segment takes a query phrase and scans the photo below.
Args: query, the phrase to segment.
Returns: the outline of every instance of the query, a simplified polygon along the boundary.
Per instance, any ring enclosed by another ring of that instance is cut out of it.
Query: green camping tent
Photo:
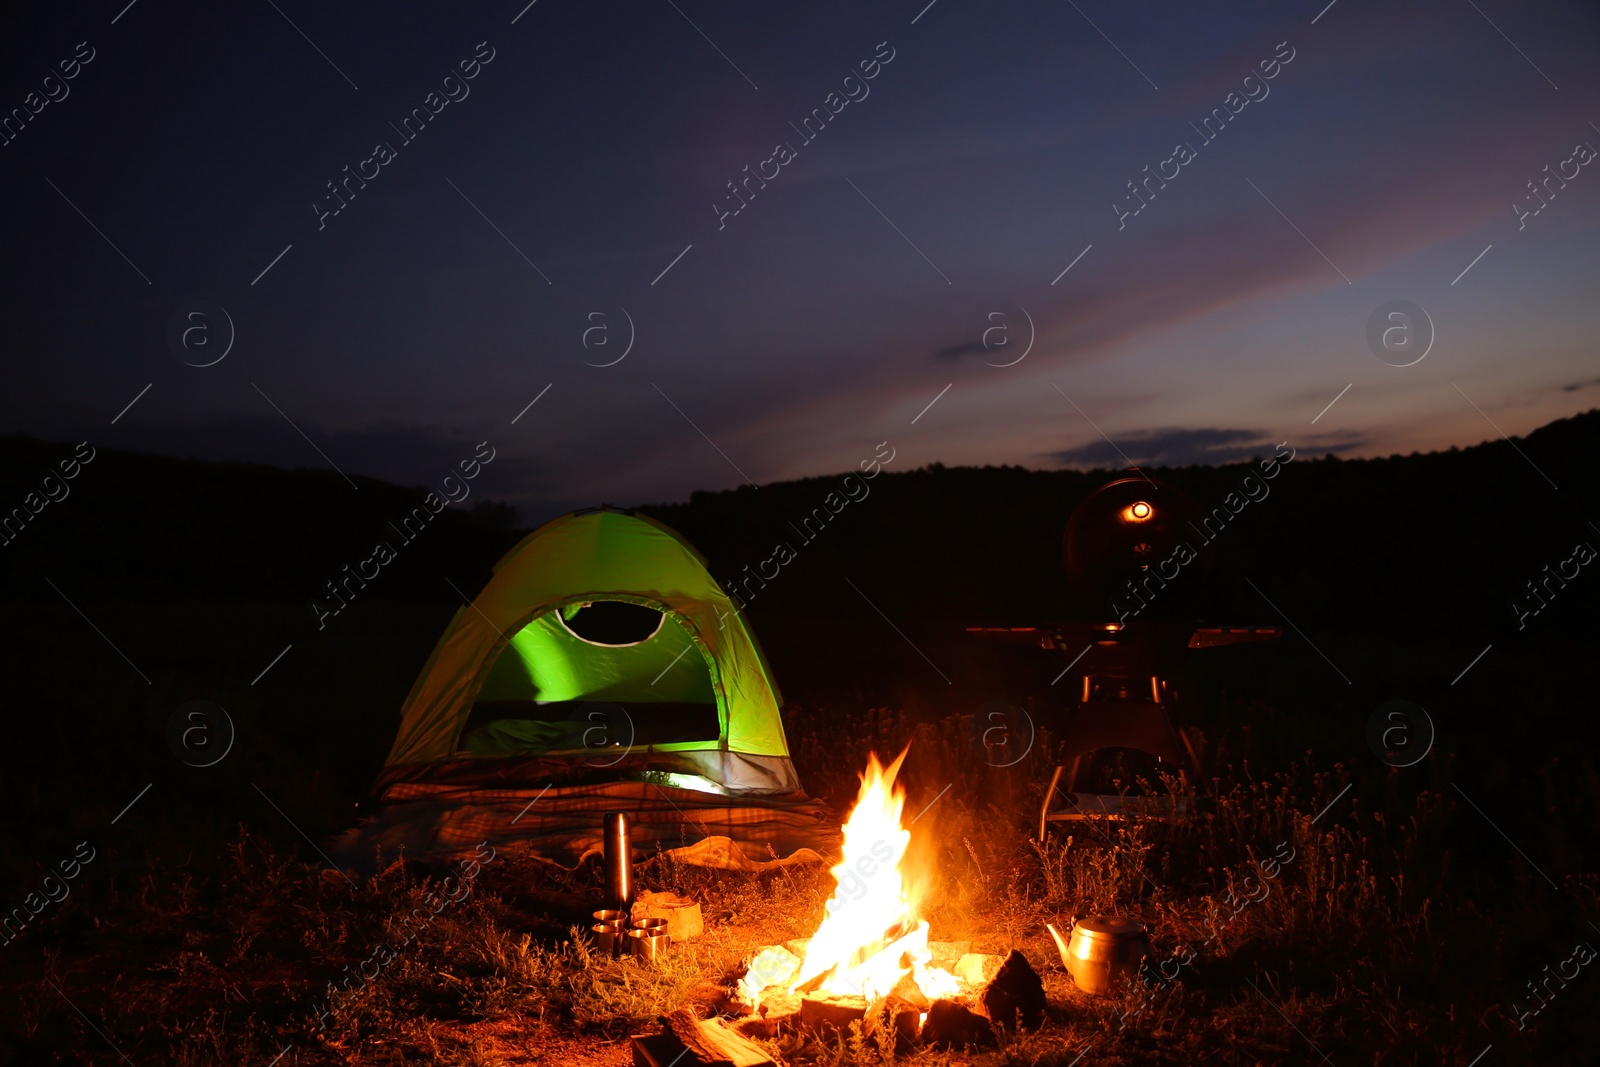
[[[647,517],[603,507],[562,516],[530,534],[495,565],[493,577],[472,603],[459,610],[440,639],[403,707],[401,728],[386,761],[380,787],[399,782],[474,785],[637,775],[640,771],[664,771],[672,785],[731,795],[799,793],[779,714],[781,701],[756,640],[697,552],[674,531]]]

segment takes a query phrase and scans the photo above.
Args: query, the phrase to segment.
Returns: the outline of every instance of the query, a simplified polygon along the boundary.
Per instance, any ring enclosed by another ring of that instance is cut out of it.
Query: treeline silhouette
[[[1443,452],[1354,460],[1298,453],[1268,485],[1271,495],[1244,508],[1215,538],[1216,562],[1201,617],[1216,621],[1282,621],[1244,579],[1249,578],[1301,626],[1397,633],[1428,626],[1508,628],[1515,620],[1509,605],[1544,566],[1566,558],[1580,539],[1600,547],[1600,475],[1600,410],[1548,424],[1515,444],[1499,441]],[[872,611],[838,576],[849,575],[887,613],[919,625],[1023,625],[1072,617],[1110,617],[1110,605],[1087,602],[1069,588],[1060,560],[1066,520],[1078,503],[1121,471],[1036,471],[1019,467],[949,468],[937,465],[907,472],[886,471],[871,482],[867,499],[849,503],[812,541],[803,540],[793,526],[838,488],[838,475],[692,496],[688,503],[642,508],[680,531],[708,557],[719,580],[734,581],[787,540],[799,557],[762,589],[750,608],[754,615],[856,616]],[[1153,468],[1147,473],[1179,487],[1210,512],[1254,467],[1240,463],[1214,467]],[[1563,603],[1595,595],[1577,590],[1550,603],[1565,624],[1589,617]]]
[[[1583,540],[1600,546],[1599,410],[1549,424],[1522,439],[1425,454],[1358,460],[1298,453],[1269,484],[1270,496],[1246,507],[1215,538],[1216,563],[1200,616],[1207,621],[1281,622],[1247,578],[1303,628],[1335,628],[1391,634],[1442,624],[1514,632],[1512,603]],[[58,498],[31,514],[26,502],[46,499],[40,483],[74,455],[74,446],[14,436],[0,438],[0,515],[7,523],[0,545],[0,599],[54,597],[43,576],[69,576],[72,587],[100,599],[295,602],[321,596],[324,584],[387,540],[400,556],[373,584],[372,599],[436,603],[458,598],[445,577],[473,595],[499,556],[525,533],[512,507],[491,501],[444,511],[413,542],[402,542],[393,525],[420,505],[424,492],[357,476],[354,487],[336,472],[178,459],[99,448]],[[1070,589],[1061,567],[1061,537],[1072,508],[1119,472],[932,466],[904,472],[886,468],[842,506],[841,474],[692,495],[688,502],[637,507],[680,531],[705,555],[722,583],[760,590],[748,605],[753,618],[869,618],[873,610],[843,579],[850,578],[886,615],[917,629],[1033,623],[1108,615],[1111,606],[1087,601]],[[1147,472],[1184,490],[1206,510],[1218,507],[1253,466],[1241,462],[1215,467],[1153,468]],[[1536,618],[1540,629],[1583,622],[1586,570]],[[782,541],[794,555],[769,581],[747,582]]]
[[[149,601],[186,600],[288,602],[328,598],[323,584],[370,556],[378,540],[393,546],[398,558],[370,585],[372,599],[427,601],[459,599],[441,576],[470,580],[487,569],[518,536],[516,513],[506,504],[486,501],[443,510],[410,542],[395,528],[423,504],[426,492],[358,476],[347,482],[338,472],[168,458],[100,447],[70,482],[62,480],[60,462],[75,455],[75,447],[13,436],[0,439],[0,522],[8,523],[0,543],[0,599],[55,597],[44,576],[98,599]]]
[[[527,532],[505,504],[445,509],[323,630],[309,604],[422,502],[425,491],[324,471],[181,460],[101,448],[65,483],[45,486],[76,446],[11,436],[0,441],[0,518],[34,499],[39,512],[13,521],[0,548],[1,711],[18,735],[0,756],[0,797],[47,854],[68,822],[86,835],[154,779],[144,818],[189,822],[203,809],[219,842],[241,818],[276,817],[253,789],[295,799],[292,816],[315,837],[345,828],[394,736],[401,704],[452,613],[483,586],[495,561]],[[1591,563],[1559,585],[1548,578],[1582,540],[1600,548],[1595,461],[1600,449],[1600,411],[1552,423],[1520,439],[1431,454],[1348,461],[1299,453],[1215,538],[1216,563],[1196,622],[1282,625],[1283,641],[1193,653],[1186,661],[1184,714],[1230,759],[1281,770],[1313,750],[1321,768],[1341,761],[1380,769],[1365,737],[1371,712],[1394,697],[1421,703],[1439,728],[1434,756],[1403,779],[1443,789],[1458,761],[1474,782],[1492,782],[1497,815],[1526,821],[1530,846],[1559,852],[1561,831],[1540,814],[1600,780],[1591,758],[1600,730],[1589,710],[1600,578]],[[1074,506],[1120,471],[1034,471],[1016,467],[893,469],[892,463],[836,511],[843,474],[692,496],[687,502],[639,508],[684,533],[727,584],[771,558],[780,540],[794,551],[746,607],[793,715],[846,724],[881,708],[923,723],[968,714],[995,697],[1024,704],[1047,733],[1070,706],[1061,653],[988,644],[965,633],[969,625],[1032,625],[1108,615],[1110,607],[1075,599],[1062,570],[1061,537]],[[235,754],[209,774],[175,760],[167,733],[177,708],[196,697],[221,703],[240,729]],[[1210,510],[1236,488],[1253,464],[1151,470]],[[1511,605],[1539,582],[1547,605],[1519,626]]]

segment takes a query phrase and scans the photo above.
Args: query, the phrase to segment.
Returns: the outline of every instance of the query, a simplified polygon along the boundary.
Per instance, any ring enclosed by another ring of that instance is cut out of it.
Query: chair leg
[[[1187,727],[1178,727],[1177,731],[1188,755],[1196,778],[1196,783],[1202,792],[1209,793],[1208,780],[1204,769],[1201,765],[1197,751],[1192,741]]]
[[[1067,792],[1076,792],[1076,781],[1080,768],[1083,757],[1081,753],[1073,757],[1070,772],[1067,777]]]
[[[1040,818],[1039,841],[1043,844],[1046,839],[1049,810],[1059,782],[1063,773],[1063,766],[1057,764],[1049,786],[1046,791],[1041,809]]]

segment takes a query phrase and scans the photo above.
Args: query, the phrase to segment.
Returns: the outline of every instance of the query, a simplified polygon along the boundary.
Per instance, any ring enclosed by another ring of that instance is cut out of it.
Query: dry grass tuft
[[[1600,878],[1569,878],[1560,902],[1537,879],[1510,876],[1492,887],[1505,906],[1481,906],[1485,863],[1458,875],[1462,812],[1439,787],[1402,801],[1381,781],[1357,781],[1346,767],[1316,769],[1309,761],[1265,778],[1229,771],[1192,819],[1078,825],[1041,843],[1030,836],[1043,786],[1038,764],[1005,774],[976,762],[955,722],[920,724],[883,710],[845,717],[836,733],[790,727],[806,775],[843,810],[868,747],[889,753],[916,737],[906,774],[915,810],[957,780],[916,826],[919,858],[934,875],[923,905],[936,939],[970,941],[976,951],[1022,950],[1044,977],[1053,1007],[1045,1027],[982,1055],[919,1052],[917,1063],[1043,1065],[1087,1064],[1285,1063],[1465,1064],[1489,1043],[1508,1057],[1557,1061],[1600,1002],[1600,980],[1574,979],[1534,1027],[1519,1031],[1507,1005],[1522,983],[1571,951],[1560,907],[1595,907]],[[132,1061],[202,1067],[270,1062],[290,1045],[280,1064],[628,1063],[624,1038],[678,1005],[713,1010],[754,948],[814,930],[833,884],[825,869],[793,867],[758,875],[688,868],[663,855],[640,866],[639,883],[701,900],[708,933],[654,965],[595,956],[583,931],[600,895],[597,864],[570,871],[511,854],[483,868],[472,896],[446,908],[370,980],[339,988],[381,944],[402,941],[400,919],[422,904],[446,871],[401,860],[356,887],[300,862],[243,828],[212,862],[158,858],[96,899],[61,939],[72,951],[41,943],[39,977],[15,982],[0,1007],[0,1058],[13,1062],[109,1063],[110,1048],[62,996],[65,992]],[[1156,951],[1147,982],[1116,998],[1088,999],[1066,977],[1044,925],[1104,911],[1137,916],[1149,923]],[[891,1051],[857,1033],[787,1035],[769,1047],[794,1065],[885,1065]],[[1162,981],[1160,964],[1188,949],[1193,957]],[[1352,780],[1357,787],[1313,822]]]

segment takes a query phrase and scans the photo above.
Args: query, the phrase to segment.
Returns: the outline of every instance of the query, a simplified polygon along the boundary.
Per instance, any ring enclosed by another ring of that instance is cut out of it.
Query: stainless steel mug
[[[628,927],[628,916],[626,912],[612,909],[602,909],[594,912],[595,925],[591,928],[599,951],[603,954],[619,955],[628,950],[629,946],[625,939]]]
[[[627,931],[627,937],[631,944],[632,952],[635,956],[648,960],[656,960],[665,954],[670,944],[670,939],[663,920],[645,920],[649,922],[663,922],[662,926],[642,929],[636,928]]]
[[[591,927],[598,952],[603,955],[617,955],[621,950],[621,943],[626,932],[625,928],[619,924],[597,923]]]

